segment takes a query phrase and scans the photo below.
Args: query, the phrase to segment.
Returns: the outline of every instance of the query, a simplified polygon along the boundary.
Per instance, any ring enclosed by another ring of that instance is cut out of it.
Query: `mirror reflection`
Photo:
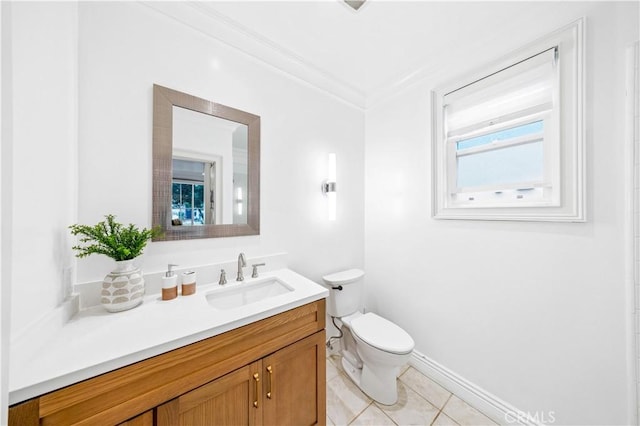
[[[173,226],[192,226],[212,224],[247,224],[246,204],[248,163],[248,125],[175,106],[173,110],[172,188],[171,210]]]

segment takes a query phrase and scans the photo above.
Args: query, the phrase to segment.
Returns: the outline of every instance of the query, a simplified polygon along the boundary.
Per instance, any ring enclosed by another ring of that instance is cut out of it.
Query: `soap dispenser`
[[[162,277],[162,300],[170,300],[176,298],[178,295],[178,287],[177,285],[178,277],[172,270],[172,268],[179,265],[173,264],[168,264],[168,269],[164,277]]]
[[[182,290],[181,294],[184,296],[195,294],[196,290],[196,271],[188,271],[183,273],[182,274]]]

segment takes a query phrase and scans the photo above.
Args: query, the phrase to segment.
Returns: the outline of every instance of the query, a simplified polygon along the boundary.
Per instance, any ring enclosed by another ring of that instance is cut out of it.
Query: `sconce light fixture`
[[[328,219],[332,221],[336,219],[336,154],[331,152],[328,156],[328,169],[327,178],[322,184],[322,192],[327,198],[328,215]]]
[[[243,214],[243,194],[242,187],[237,187],[236,194],[237,212],[238,216]]]

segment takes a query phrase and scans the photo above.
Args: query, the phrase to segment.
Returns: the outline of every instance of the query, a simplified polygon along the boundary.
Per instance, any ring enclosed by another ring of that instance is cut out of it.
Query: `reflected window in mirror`
[[[215,167],[215,163],[207,163],[196,161],[181,160],[174,158],[172,162],[173,171],[172,182],[172,223],[174,226],[183,225],[201,225],[215,223],[215,203],[205,206],[205,193],[215,193],[211,186],[216,184],[208,178],[210,175],[210,168]]]

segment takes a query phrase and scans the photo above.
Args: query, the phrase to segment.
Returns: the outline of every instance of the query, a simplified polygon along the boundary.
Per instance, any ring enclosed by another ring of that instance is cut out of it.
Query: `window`
[[[432,92],[434,183],[434,218],[584,221],[582,115],[582,20],[487,67]]]
[[[207,222],[205,206],[205,180],[204,178],[207,167],[206,163],[198,161],[187,160],[174,158],[172,162],[172,220],[184,226],[195,225],[201,225],[212,222]]]
[[[188,182],[182,182],[173,180],[172,185],[172,219],[176,219],[180,220],[181,225],[200,225],[205,224],[204,193],[204,184],[196,184]]]

